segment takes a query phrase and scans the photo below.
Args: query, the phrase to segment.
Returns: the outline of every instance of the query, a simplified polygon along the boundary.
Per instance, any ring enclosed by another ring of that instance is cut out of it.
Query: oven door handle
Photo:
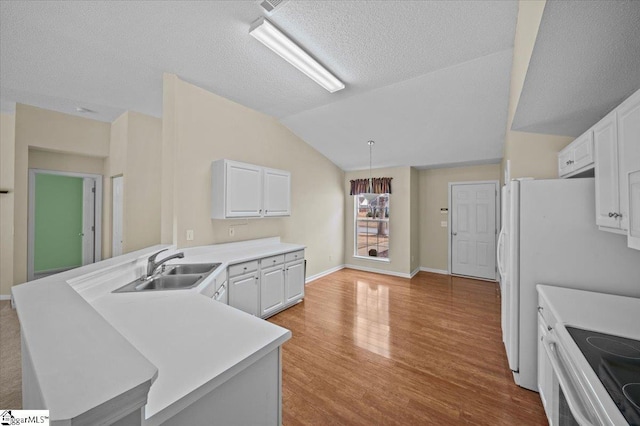
[[[551,339],[549,335],[543,336],[543,342],[544,348],[556,376],[559,384],[563,391],[571,412],[578,423],[582,426],[595,426],[583,413],[583,407],[573,385],[560,361],[557,349],[557,342]]]

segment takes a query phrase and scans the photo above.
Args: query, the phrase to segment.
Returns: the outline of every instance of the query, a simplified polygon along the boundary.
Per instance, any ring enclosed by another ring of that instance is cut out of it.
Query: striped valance
[[[391,180],[394,178],[386,177],[382,177],[380,178],[372,178],[372,185],[371,192],[378,194],[391,193]],[[350,181],[351,186],[350,189],[350,195],[356,195],[370,192],[369,183],[369,179],[355,179]]]

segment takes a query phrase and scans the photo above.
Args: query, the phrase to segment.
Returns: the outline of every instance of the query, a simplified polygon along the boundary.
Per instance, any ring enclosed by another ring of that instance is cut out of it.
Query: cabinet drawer
[[[249,273],[253,272],[258,270],[258,261],[257,260],[253,261],[247,262],[229,266],[228,270],[229,274],[229,277],[232,277]]]
[[[295,252],[287,253],[285,255],[285,261],[288,262],[304,259],[304,250],[300,250]]]
[[[268,258],[263,258],[261,261],[261,267],[264,268],[277,265],[284,263],[285,259],[285,255],[275,255],[277,256],[266,257]]]

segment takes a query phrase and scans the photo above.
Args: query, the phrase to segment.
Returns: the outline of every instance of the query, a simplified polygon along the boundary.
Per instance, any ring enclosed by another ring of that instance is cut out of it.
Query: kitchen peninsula
[[[148,257],[161,249],[170,248],[162,257],[176,253],[171,246],[158,245],[14,287],[12,293],[21,326],[23,369],[23,409],[49,409],[52,424],[176,425],[181,424],[281,424],[281,345],[291,337],[290,331],[212,299],[213,290],[226,278],[227,266],[275,255],[300,252],[304,246],[281,243],[277,237],[249,242],[183,249],[184,258],[169,263],[220,262],[220,266],[194,289],[117,293],[111,292],[144,274]]]

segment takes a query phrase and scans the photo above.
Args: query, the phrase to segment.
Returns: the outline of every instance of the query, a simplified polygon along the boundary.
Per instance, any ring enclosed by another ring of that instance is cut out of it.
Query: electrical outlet
[[[448,225],[447,221],[441,221],[440,223],[441,227],[445,227],[445,229]]]
[[[194,230],[186,230],[186,239],[187,241],[191,241],[194,240]]]
[[[234,237],[235,233],[235,228],[233,227],[229,227],[228,232],[230,237]]]

